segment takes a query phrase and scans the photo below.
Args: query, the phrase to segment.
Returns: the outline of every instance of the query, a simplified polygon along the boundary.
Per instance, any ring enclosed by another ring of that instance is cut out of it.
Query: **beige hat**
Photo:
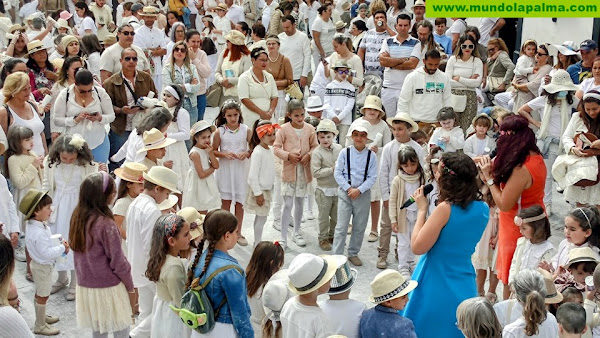
[[[172,170],[163,166],[153,166],[147,173],[143,173],[143,178],[147,181],[162,187],[169,190],[174,193],[181,194],[181,192],[177,189],[178,175]]]
[[[63,28],[70,29],[70,27],[67,21],[67,20],[60,18],[56,21],[56,28]]]
[[[107,45],[105,44],[112,45],[118,42],[117,41],[116,35],[110,33],[104,36],[106,37],[101,41],[101,44]]]
[[[358,131],[367,133],[367,142],[365,143],[371,143],[374,141],[369,135],[368,137],[369,131],[367,127],[367,124],[371,124],[367,121],[365,120],[356,120],[358,121],[353,122],[350,127],[347,136],[347,140],[352,140],[352,135],[353,131]]]
[[[155,128],[152,129],[143,133],[143,137],[144,147],[136,151],[139,153],[150,150],[164,148],[168,146],[177,142],[175,139],[165,137],[165,135]]]
[[[332,256],[328,255],[317,256],[309,253],[301,253],[294,258],[290,264],[288,271],[289,271],[289,287],[291,291],[299,295],[307,294],[315,291],[332,279],[337,269],[337,262]]]
[[[411,9],[415,7],[426,7],[425,1],[423,0],[416,0],[414,4],[411,8]]]
[[[342,6],[341,7],[343,11],[349,11],[351,9],[351,5],[350,2],[346,1],[342,4]]]
[[[63,37],[61,41],[62,48],[66,51],[67,46],[71,43],[73,42],[77,42],[79,45],[80,43],[76,36],[71,35],[67,35]]]
[[[159,13],[159,12],[158,8],[151,6],[147,6],[143,7],[142,15],[145,16],[150,16],[157,17]]]
[[[345,22],[340,20],[335,23],[335,29],[337,30],[342,29],[346,27],[346,23]]]
[[[476,121],[480,118],[487,118],[489,121],[491,126],[493,127],[494,123],[493,119],[488,115],[484,113],[480,113],[473,118],[472,123],[474,127]]]
[[[411,131],[409,132],[414,132],[418,131],[418,124],[412,119],[408,113],[403,112],[399,112],[393,117],[387,119],[388,125],[392,125],[394,121],[401,121],[409,123],[412,127]]]
[[[172,194],[170,194],[167,199],[166,199],[158,205],[158,206],[161,211],[168,210],[172,208],[178,203],[179,199],[176,195]]]
[[[144,172],[147,172],[148,168],[143,164],[135,162],[127,162],[120,168],[114,169],[114,174],[121,179],[129,182],[140,183],[144,182],[143,175]]]
[[[228,8],[226,4],[224,3],[220,3],[215,7],[213,9],[214,11],[219,10],[228,11]]]
[[[369,95],[365,98],[365,102],[364,105],[360,110],[360,111],[364,116],[364,111],[362,111],[366,108],[378,110],[380,113],[380,118],[382,118],[386,115],[383,109],[382,102],[381,98],[375,95]]]
[[[323,104],[320,97],[317,95],[312,95],[307,98],[306,111],[310,113],[311,112],[323,111],[324,110],[328,108],[330,106],[327,104]]]
[[[201,121],[197,121],[191,128],[190,131],[190,135],[192,138],[196,135],[195,134],[208,128],[210,128],[212,134],[216,129],[216,127],[208,122],[204,120],[199,120]]]
[[[14,32],[19,31],[24,32],[26,31],[26,27],[22,25],[18,24],[14,24],[9,28],[8,33],[14,34]]]
[[[231,30],[225,37],[225,39],[235,45],[245,45],[245,39],[244,35],[240,32],[236,30]]]
[[[559,69],[552,75],[550,83],[542,86],[545,91],[552,94],[561,91],[576,91],[580,89],[580,87],[574,84],[569,74],[566,70]]]
[[[418,286],[417,281],[407,280],[396,270],[390,269],[386,269],[378,274],[370,284],[372,292],[372,294],[369,298],[370,301],[378,304],[383,302],[401,297],[407,294]]]
[[[337,136],[339,132],[338,131],[333,121],[329,119],[324,119],[322,120],[321,120],[316,128],[316,132],[329,132],[333,133]]]
[[[201,214],[193,207],[184,207],[176,213],[187,221],[190,225],[190,233],[192,237],[192,240],[197,238],[203,235],[203,224],[205,216]]]
[[[332,69],[345,68],[349,69],[351,68],[345,60],[339,59],[337,59],[332,68]]]
[[[48,194],[48,190],[42,191],[38,190],[32,187],[26,194],[21,201],[19,205],[19,211],[25,215],[25,219],[29,219],[31,216],[34,210],[44,196]]]
[[[43,43],[39,40],[35,39],[37,40],[33,40],[27,44],[28,55],[42,50],[46,50],[50,47],[45,47]]]
[[[562,302],[564,296],[559,292],[557,290],[554,283],[554,279],[552,277],[551,273],[541,268],[538,268],[537,271],[543,275],[546,286],[546,291],[547,289],[545,300],[545,304],[556,304]]]
[[[568,269],[572,264],[580,262],[591,262],[600,263],[600,255],[595,251],[589,247],[580,247],[578,248],[572,248],[568,253],[568,261],[566,265],[565,264],[565,269]]]

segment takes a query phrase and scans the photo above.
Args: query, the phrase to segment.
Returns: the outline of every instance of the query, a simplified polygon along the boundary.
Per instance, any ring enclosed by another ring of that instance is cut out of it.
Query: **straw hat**
[[[569,260],[565,266],[565,269],[567,269],[573,264],[580,262],[593,262],[600,263],[600,255],[595,251],[589,247],[581,247],[579,248],[574,248],[569,251],[568,256]]]
[[[417,287],[418,283],[415,281],[405,279],[398,271],[391,269],[386,269],[378,274],[370,284],[372,292],[372,294],[369,298],[370,301],[377,304],[404,296]]]
[[[199,120],[201,121],[197,121],[191,128],[190,131],[190,135],[192,138],[196,135],[195,134],[208,128],[210,128],[212,134],[216,129],[215,125],[209,124],[207,121],[203,120]]]
[[[235,45],[245,45],[245,39],[244,35],[240,32],[236,30],[231,30],[225,37],[225,39]]]
[[[70,27],[67,21],[67,20],[60,18],[56,21],[56,28],[63,28],[70,29]]]
[[[72,16],[73,15],[69,12],[65,10],[63,10],[59,15],[60,18],[65,20],[69,20]]]
[[[358,131],[367,133],[367,142],[365,143],[371,143],[375,140],[368,136],[368,129],[365,124],[369,124],[369,122],[365,120],[358,120],[351,124],[350,128],[347,135],[347,140],[352,140],[352,135],[353,131]]]
[[[143,164],[135,162],[126,162],[123,167],[115,169],[114,172],[115,175],[123,180],[130,182],[138,183],[142,183],[144,181],[143,176],[143,172],[147,172],[148,168]]]
[[[330,106],[327,104],[323,104],[320,97],[317,95],[312,95],[314,96],[309,96],[307,100],[306,111],[310,113],[311,112],[322,111],[328,108]]]
[[[143,137],[144,147],[136,151],[139,153],[150,150],[164,148],[172,144],[176,143],[175,139],[165,137],[165,135],[155,128],[152,129],[143,133]]]
[[[415,7],[426,7],[425,2],[422,0],[416,0],[414,4],[411,8],[411,9]]]
[[[49,47],[44,46],[44,45],[41,41],[36,39],[37,40],[33,40],[27,44],[28,55],[39,51],[48,49]]]
[[[293,259],[289,267],[289,287],[291,291],[299,295],[307,294],[315,291],[328,282],[334,275],[337,268],[337,261],[330,255],[317,256],[309,253],[301,253]]]
[[[574,84],[569,74],[566,70],[558,69],[554,74],[551,79],[550,83],[542,86],[543,89],[552,94],[561,91],[576,91],[581,88]]]
[[[8,33],[13,34],[17,31],[25,32],[26,28],[25,26],[18,24],[14,24],[9,28]]]
[[[345,22],[340,20],[335,23],[335,29],[337,30],[342,29],[346,27],[346,23]]]
[[[25,215],[25,219],[29,219],[34,210],[44,196],[48,194],[48,190],[42,191],[38,190],[32,187],[23,198],[19,205],[19,211]]]
[[[159,210],[164,211],[164,210],[168,210],[172,208],[178,203],[179,199],[176,195],[172,194],[170,194],[167,199],[166,199],[158,205]]]
[[[153,166],[147,173],[143,173],[143,178],[147,181],[169,190],[174,193],[181,194],[180,190],[177,190],[178,176],[174,171],[170,169],[163,166]]]
[[[483,117],[488,119],[490,123],[490,126],[493,126],[494,124],[494,122],[492,118],[488,115],[484,113],[480,113],[473,118],[472,123],[474,126],[476,121],[477,120]]]
[[[143,9],[142,15],[144,16],[148,16],[157,17],[159,13],[159,12],[158,8],[151,6],[144,6]]]
[[[105,44],[111,45],[117,43],[117,39],[115,34],[110,33],[104,36],[106,37],[101,41],[101,44],[107,45]]]
[[[335,69],[341,68],[345,68],[349,69],[351,68],[345,60],[339,59],[338,58],[332,68]]]
[[[334,276],[331,281],[331,287],[327,294],[333,295],[342,293],[347,291],[351,289],[355,283],[357,278],[358,272],[356,269],[350,267],[347,257],[342,255],[334,255],[333,257],[338,261],[338,267]]]
[[[418,131],[418,124],[412,119],[408,113],[402,112],[398,112],[395,116],[387,119],[388,124],[392,125],[394,121],[401,121],[409,123],[412,127],[411,131],[409,132],[414,132]]]
[[[554,279],[552,277],[551,273],[543,269],[539,268],[536,270],[543,275],[546,286],[546,290],[545,304],[556,304],[562,302],[564,296],[559,292],[557,290],[554,283]]]
[[[79,40],[74,36],[72,35],[65,35],[61,41],[62,48],[66,51],[67,46],[71,43],[74,42],[78,42],[76,43],[80,44]]]
[[[212,9],[216,11],[219,10],[226,11],[227,13],[228,9],[228,8],[226,4],[224,3],[220,3],[215,7]]]
[[[194,207],[185,207],[176,213],[187,221],[190,225],[190,232],[192,240],[197,238],[203,235],[203,224],[205,216],[200,214]]]
[[[330,132],[337,136],[339,132],[338,131],[333,121],[329,119],[325,119],[321,120],[316,128],[316,132]]]
[[[382,102],[381,98],[375,95],[369,95],[365,98],[365,102],[364,105],[360,110],[360,111],[364,116],[364,109],[367,108],[378,110],[380,113],[380,118],[382,118],[386,115],[383,109]]]

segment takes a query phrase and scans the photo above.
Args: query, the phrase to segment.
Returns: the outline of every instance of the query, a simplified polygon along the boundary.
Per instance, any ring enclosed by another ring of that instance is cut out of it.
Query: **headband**
[[[281,128],[278,124],[274,124],[268,123],[270,124],[265,124],[257,127],[256,130],[257,136],[258,134],[259,139],[262,139],[265,134],[272,134],[274,133],[276,129],[281,129]]]
[[[588,227],[591,228],[591,224],[590,220],[587,215],[582,208],[577,208],[577,210],[578,210],[583,214],[586,219],[588,223]]]
[[[583,99],[584,101],[588,99],[589,98],[593,98],[600,101],[600,94],[596,93],[588,92],[583,97]]]
[[[457,175],[455,171],[454,171],[450,168],[443,162],[442,163],[441,161],[440,166],[444,172],[448,173],[452,175]]]
[[[278,42],[276,43],[280,43],[280,41],[278,37],[276,36],[270,36],[266,38],[266,42],[273,41]]]
[[[180,100],[180,97],[175,89],[171,86],[166,86],[164,89],[164,91],[168,92],[169,94],[178,100]]]
[[[178,227],[180,223],[181,217],[175,214],[169,214],[163,218],[161,222],[164,228],[164,235],[167,239],[172,238],[174,237]]]
[[[542,214],[532,217],[526,218],[524,219],[518,216],[515,216],[514,221],[514,222],[516,226],[520,226],[524,223],[529,223],[543,219],[547,217],[545,213],[543,212]]]
[[[107,189],[109,181],[109,176],[107,172],[105,171],[101,171],[103,180],[103,192],[105,193]]]

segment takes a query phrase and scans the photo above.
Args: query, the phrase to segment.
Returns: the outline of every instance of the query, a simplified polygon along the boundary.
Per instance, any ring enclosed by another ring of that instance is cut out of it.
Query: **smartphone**
[[[90,115],[94,116],[98,115],[98,112],[91,112],[93,113],[88,113],[88,115]]]

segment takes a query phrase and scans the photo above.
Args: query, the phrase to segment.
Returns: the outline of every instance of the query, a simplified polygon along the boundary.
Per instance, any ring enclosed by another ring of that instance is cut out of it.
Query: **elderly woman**
[[[175,22],[172,26],[169,36],[170,40],[166,47],[167,52],[163,58],[163,64],[167,63],[169,58],[172,53],[173,47],[176,42],[183,41],[185,40],[186,29],[185,25],[181,22]]]
[[[279,52],[280,44],[279,37],[272,35],[266,39],[268,54],[268,63],[266,69],[273,77],[277,86],[278,94],[278,102],[274,117],[276,121],[285,116],[286,104],[285,98],[286,94],[284,90],[285,88],[293,83],[293,70],[289,59]]]
[[[227,42],[227,47],[220,55],[217,64],[215,76],[216,83],[220,84],[223,88],[223,94],[219,105],[228,98],[238,98],[237,86],[240,75],[252,67],[252,63],[250,57],[250,52],[245,44],[245,37],[240,31],[233,30],[226,36]]]
[[[53,106],[58,96],[62,90],[69,87],[75,83],[75,74],[79,69],[83,67],[83,62],[81,58],[77,56],[71,56],[66,59],[58,75],[58,80],[54,84],[51,90],[51,94],[53,98],[50,104]],[[50,121],[51,135],[51,139],[54,140],[61,134],[64,132],[65,128],[56,126],[54,115],[53,116],[51,112]]]
[[[364,72],[361,58],[351,51],[352,46],[351,39],[345,35],[338,34],[333,39],[332,43],[334,50],[330,57],[329,63],[324,70],[324,74],[332,80],[335,79],[335,73],[332,67],[339,60],[344,60],[349,66],[352,72],[346,79],[356,87],[359,87],[363,85]]]
[[[79,69],[75,75],[75,83],[67,88],[63,89],[58,96],[55,103],[52,108],[52,116],[57,127],[65,127],[65,133],[70,134],[79,134],[83,136],[92,152],[95,161],[101,163],[108,163],[110,147],[110,143],[106,126],[115,120],[115,115],[111,99],[104,88],[94,85],[94,81],[92,73],[86,69]]]
[[[274,114],[278,101],[277,85],[273,76],[266,70],[269,59],[267,52],[261,48],[256,48],[251,52],[252,68],[242,74],[237,85],[239,98],[242,104],[241,109],[244,122],[249,128],[253,128],[254,124],[258,119],[269,120],[273,119]]]
[[[487,51],[488,55],[487,63],[488,65],[488,76],[493,80],[488,81],[485,90],[491,93],[497,93],[504,92],[508,86],[509,86],[514,75],[514,70],[515,66],[508,54],[508,49],[504,41],[500,38],[492,38],[488,43]]]
[[[329,56],[333,53],[333,46],[332,42],[335,34],[335,26],[333,20],[331,19],[333,8],[331,3],[327,2],[318,9],[319,16],[311,24],[311,28],[313,55],[313,60],[315,65],[318,65],[321,60]]]

